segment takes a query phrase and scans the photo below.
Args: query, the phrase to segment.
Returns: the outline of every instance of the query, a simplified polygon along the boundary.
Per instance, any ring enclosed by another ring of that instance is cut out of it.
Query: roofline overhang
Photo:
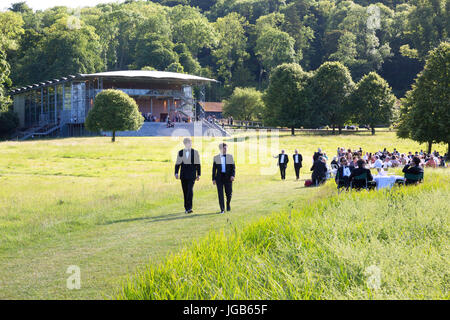
[[[198,79],[180,79],[167,77],[167,78],[162,77],[158,78],[143,77],[135,76],[108,75],[94,74],[79,74],[75,75],[71,75],[57,79],[50,80],[26,86],[19,88],[15,88],[9,91],[10,95],[15,95],[38,89],[47,87],[51,87],[57,85],[73,81],[79,81],[93,79],[99,79],[118,80],[122,81],[127,80],[132,80],[144,82],[166,82],[170,84],[189,85],[200,85],[210,83],[221,83],[219,81],[212,79],[198,77]]]

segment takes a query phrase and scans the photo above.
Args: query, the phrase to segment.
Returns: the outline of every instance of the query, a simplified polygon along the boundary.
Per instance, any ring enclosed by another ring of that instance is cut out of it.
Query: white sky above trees
[[[29,7],[35,10],[41,10],[49,8],[56,6],[65,6],[75,8],[79,7],[92,6],[102,3],[118,2],[122,2],[124,1],[112,0],[25,0]],[[0,11],[7,10],[5,9],[9,8],[13,3],[25,1],[23,0],[0,0]]]

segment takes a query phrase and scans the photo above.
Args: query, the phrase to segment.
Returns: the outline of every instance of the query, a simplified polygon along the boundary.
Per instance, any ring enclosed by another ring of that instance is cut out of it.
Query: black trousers
[[[300,171],[301,165],[299,164],[295,164],[294,162],[294,165],[296,177],[298,180],[300,177]]]
[[[216,182],[216,187],[217,185],[219,203],[221,211],[225,211],[224,198],[224,189],[225,191],[227,202],[227,210],[230,206],[232,195],[232,182],[230,181],[225,181],[221,179],[217,179]]]
[[[279,166],[280,168],[281,178],[283,181],[286,177],[286,166],[287,168],[286,164],[280,164]]]
[[[184,199],[184,206],[186,211],[192,210],[193,204],[192,206],[193,198],[193,189],[195,182],[195,180],[191,179],[182,179],[181,182],[183,191]]]

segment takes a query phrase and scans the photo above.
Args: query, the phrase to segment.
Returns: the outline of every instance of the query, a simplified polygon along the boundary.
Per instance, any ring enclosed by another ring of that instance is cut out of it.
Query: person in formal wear
[[[344,187],[348,189],[350,185],[350,176],[353,170],[353,168],[349,166],[348,165],[347,159],[343,156],[340,160],[340,165],[337,171],[336,175],[335,180],[339,188],[340,187]]]
[[[220,153],[214,157],[212,171],[212,178],[213,184],[217,185],[219,204],[222,215],[225,211],[224,196],[224,191],[225,189],[226,201],[226,210],[231,211],[232,185],[235,178],[235,165],[233,156],[227,153],[227,144],[223,143],[219,145]]]
[[[310,170],[311,172],[312,170],[312,179],[313,185],[318,185],[323,183],[326,181],[326,177],[327,169],[326,164],[322,156],[319,156],[316,161],[314,161],[313,165]]]
[[[296,180],[299,180],[300,176],[300,170],[302,167],[302,163],[303,159],[301,154],[299,154],[297,149],[295,149],[293,157],[295,173],[296,175]]]
[[[360,176],[364,174],[366,174],[367,183],[369,188],[370,186],[371,188],[372,184],[368,182],[373,182],[373,177],[370,170],[365,167],[366,163],[363,159],[359,159],[357,162],[357,168],[356,168],[352,171],[349,179],[351,183],[353,180],[353,187],[357,189],[365,187],[365,182],[363,181],[358,180],[354,180],[354,178]]]
[[[198,151],[192,149],[192,142],[190,138],[185,138],[183,142],[186,147],[178,152],[175,167],[175,178],[181,180],[184,198],[184,202],[185,212],[187,214],[193,213],[193,189],[195,181],[199,181],[201,174],[201,168],[200,159]]]
[[[319,158],[319,157],[323,156],[322,149],[320,148],[318,148],[318,151],[314,153],[313,158],[313,163],[317,161]]]
[[[423,168],[420,166],[421,162],[420,158],[415,156],[414,156],[409,164],[406,164],[402,171],[406,174],[412,174],[414,175],[423,174]],[[405,184],[410,184],[418,182],[416,181],[408,181],[408,179],[406,179]]]
[[[286,170],[289,159],[287,155],[285,154],[285,150],[281,150],[281,152],[278,156],[274,156],[274,158],[278,158],[278,163],[277,163],[280,169],[281,179],[284,180],[285,180],[286,176]]]

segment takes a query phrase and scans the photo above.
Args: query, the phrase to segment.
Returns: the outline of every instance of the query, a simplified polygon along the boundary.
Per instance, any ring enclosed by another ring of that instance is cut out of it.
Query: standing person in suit
[[[321,148],[318,148],[318,151],[314,153],[313,158],[313,163],[317,161],[319,158],[319,157],[323,156],[323,153]]]
[[[184,202],[185,212],[187,214],[193,213],[193,189],[195,181],[199,181],[201,174],[201,168],[200,159],[198,151],[192,149],[192,142],[190,138],[185,138],[183,142],[185,147],[184,149],[179,151],[177,157],[175,168],[175,178],[178,179],[180,178],[182,186],[184,198]]]
[[[232,196],[232,184],[235,179],[235,165],[233,156],[227,153],[227,144],[223,143],[219,145],[220,153],[214,157],[212,171],[212,178],[213,184],[217,185],[219,203],[221,212],[219,213],[224,214],[225,210],[224,199],[224,191],[225,189],[226,199],[227,199],[226,206],[227,211],[232,210],[230,205]]]
[[[302,168],[302,163],[303,159],[301,154],[299,154],[297,149],[295,149],[295,152],[293,156],[294,166],[296,176],[296,180],[299,180],[300,176],[300,168]]]
[[[289,159],[288,157],[285,153],[285,150],[281,150],[281,153],[277,156],[274,156],[274,158],[276,158],[278,157],[278,161],[277,165],[279,166],[282,180],[285,180],[286,176],[286,170],[288,161],[289,163]]]
[[[326,176],[327,168],[324,160],[322,156],[321,156],[317,158],[317,159],[313,164],[313,165],[310,170],[311,172],[312,170],[312,180],[314,185],[318,185],[321,184],[326,181]]]

